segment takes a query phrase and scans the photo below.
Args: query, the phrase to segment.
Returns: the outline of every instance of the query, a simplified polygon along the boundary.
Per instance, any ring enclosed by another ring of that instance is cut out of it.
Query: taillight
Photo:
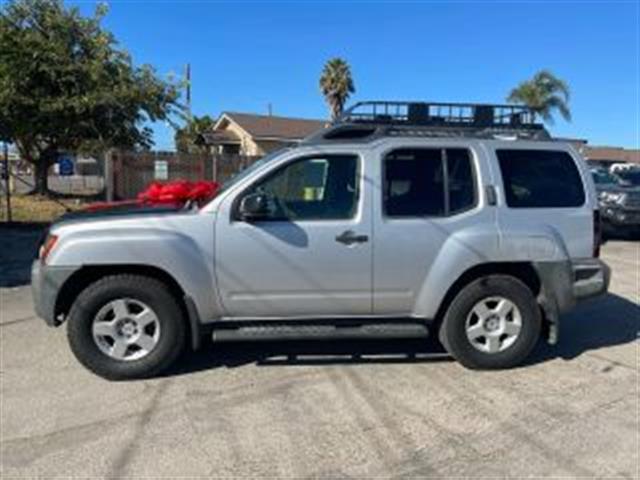
[[[49,254],[55,245],[58,239],[57,235],[49,235],[40,249],[39,256],[41,263],[46,264],[46,260]]]
[[[593,257],[598,258],[600,254],[600,247],[602,239],[602,230],[601,219],[599,210],[594,210],[593,213]]]

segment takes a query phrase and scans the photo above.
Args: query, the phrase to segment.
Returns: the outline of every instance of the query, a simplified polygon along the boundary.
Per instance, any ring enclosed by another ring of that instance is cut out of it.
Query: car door
[[[268,318],[366,315],[372,312],[371,229],[370,195],[370,183],[366,181],[366,165],[361,156],[353,153],[320,153],[295,156],[253,180],[238,193],[225,199],[216,221],[215,244],[215,268],[220,297],[227,317],[240,318]],[[259,193],[268,196],[270,209],[268,215],[254,220],[242,219],[238,210],[244,196]]]
[[[437,260],[444,255],[452,262],[458,253],[480,252],[495,248],[497,238],[490,226],[495,223],[495,214],[480,206],[480,184],[478,173],[481,166],[477,159],[477,151],[465,144],[413,142],[381,146],[372,156],[380,169],[381,188],[376,190],[374,201],[374,229],[376,234],[374,256],[374,315],[429,316],[424,308],[437,308],[437,305],[425,305],[422,300],[434,292],[424,291],[425,285],[432,289],[445,288],[452,280],[450,271],[434,270]]]

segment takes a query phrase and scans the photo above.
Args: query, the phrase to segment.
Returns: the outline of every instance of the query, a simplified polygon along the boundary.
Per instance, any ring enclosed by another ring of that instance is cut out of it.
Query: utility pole
[[[12,217],[10,193],[10,174],[8,152],[8,143],[6,140],[4,143],[4,162],[5,184],[6,203],[7,213],[7,221],[10,222],[12,221]]]
[[[186,100],[188,119],[190,121],[192,120],[191,97],[191,66],[189,62],[186,65]]]
[[[113,159],[114,153],[113,149],[108,149],[104,154],[103,175],[105,187],[105,194],[107,202],[114,202],[114,192],[115,188],[114,181],[114,170]]]

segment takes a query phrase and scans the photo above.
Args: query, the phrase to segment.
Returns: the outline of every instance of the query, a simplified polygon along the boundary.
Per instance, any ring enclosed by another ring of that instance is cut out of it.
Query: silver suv
[[[541,336],[551,343],[557,342],[559,317],[581,299],[606,292],[611,272],[597,257],[599,245],[597,197],[587,165],[569,144],[552,140],[523,107],[424,103],[370,102],[355,105],[338,121],[294,147],[263,158],[227,182],[211,202],[201,208],[64,220],[53,225],[32,268],[32,283],[37,313],[51,326],[68,323],[68,337],[73,354],[90,370],[110,380],[154,376],[174,362],[186,344],[197,349],[205,335],[216,338],[397,337],[436,335],[450,354],[468,368],[486,369],[514,367],[525,359]]]

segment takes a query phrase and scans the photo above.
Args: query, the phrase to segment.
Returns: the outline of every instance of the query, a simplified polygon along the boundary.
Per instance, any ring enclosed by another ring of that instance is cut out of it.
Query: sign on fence
[[[169,166],[167,160],[154,160],[154,180],[168,180],[169,176]]]
[[[58,163],[58,174],[61,176],[72,176],[74,173],[74,163],[72,157],[67,155],[59,156]]]

